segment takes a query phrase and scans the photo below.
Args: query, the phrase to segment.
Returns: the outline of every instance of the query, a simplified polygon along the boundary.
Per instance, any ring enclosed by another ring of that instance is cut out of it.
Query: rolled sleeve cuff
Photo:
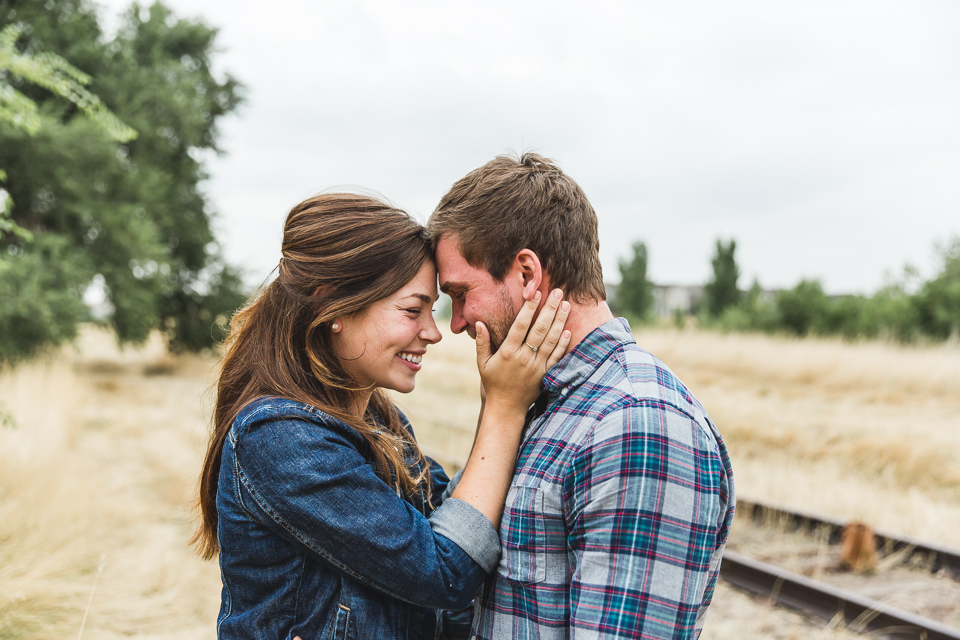
[[[447,500],[453,493],[459,483],[464,469],[460,468],[449,482],[447,486],[442,495],[442,501]]]
[[[449,497],[430,516],[429,521],[434,532],[447,538],[456,544],[488,574],[499,564],[500,550],[499,537],[491,522],[481,512],[465,501]]]

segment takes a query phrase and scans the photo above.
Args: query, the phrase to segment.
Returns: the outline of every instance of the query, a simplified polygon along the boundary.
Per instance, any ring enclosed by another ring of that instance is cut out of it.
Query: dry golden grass
[[[66,351],[57,359],[27,365],[0,375],[0,399],[19,424],[14,428],[0,428],[0,600],[0,639],[76,638],[89,601],[90,607],[82,638],[211,638],[219,602],[219,575],[216,563],[202,563],[186,546],[192,527],[189,509],[206,429],[207,409],[203,402],[213,364],[198,357],[170,359],[156,342],[139,351],[118,352],[108,334],[88,330],[80,342],[82,354]]]
[[[693,390],[719,426],[733,457],[738,490],[743,495],[849,519],[865,520],[876,526],[960,547],[960,350],[955,346],[911,348],[881,343],[851,344],[836,340],[790,340],[760,336],[724,335],[692,331],[648,330],[637,333],[638,342],[666,362]]]
[[[83,638],[213,638],[220,588],[217,564],[200,562],[186,545],[193,527],[190,506],[207,431],[215,361],[195,356],[170,358],[156,341],[141,350],[119,352],[105,332],[87,331],[76,351],[0,374],[0,406],[16,417],[17,428],[0,427],[0,639],[22,640],[76,637],[96,581]],[[852,345],[833,341],[793,341],[753,336],[722,336],[692,331],[643,330],[637,341],[672,367],[702,401],[724,433],[734,461],[738,489],[743,495],[852,519],[960,547],[960,351],[956,347],[909,349],[881,344]],[[428,351],[415,393],[395,398],[410,417],[425,448],[452,470],[461,464],[469,451],[479,403],[473,343],[463,336],[448,336]],[[704,639],[839,637],[837,633],[720,586],[704,632]]]
[[[637,331],[638,343],[668,364],[702,401],[721,430],[733,457],[738,489],[743,495],[849,519],[861,519],[881,527],[960,547],[960,349],[955,346],[911,348],[881,343],[852,344],[833,340],[802,340],[657,329]],[[480,382],[472,365],[475,352],[471,341],[463,336],[449,336],[431,348],[413,394],[395,398],[410,416],[425,447],[443,453],[447,462],[462,461],[469,452],[478,404],[476,393]]]

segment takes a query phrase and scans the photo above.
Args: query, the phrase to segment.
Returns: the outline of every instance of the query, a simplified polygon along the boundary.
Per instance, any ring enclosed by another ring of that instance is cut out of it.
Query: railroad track
[[[898,609],[880,600],[752,558],[729,549],[725,552],[721,568],[721,578],[733,586],[764,598],[775,605],[787,607],[829,622],[844,621],[848,630],[889,638],[921,638],[927,640],[960,640],[960,629],[917,614]],[[955,611],[960,610],[960,570],[960,550],[936,545],[882,531],[875,531],[878,555],[897,564],[907,565],[936,575],[938,580],[945,579],[956,585]],[[756,524],[776,523],[778,527],[809,532],[825,544],[839,545],[845,522],[825,517],[739,499],[737,519],[749,518]]]

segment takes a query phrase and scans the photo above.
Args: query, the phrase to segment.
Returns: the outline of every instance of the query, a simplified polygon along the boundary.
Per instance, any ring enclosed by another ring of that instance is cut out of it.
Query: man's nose
[[[454,313],[451,318],[450,325],[451,330],[454,334],[458,334],[462,332],[467,328],[468,324],[462,315]]]
[[[451,330],[454,334],[458,334],[462,332],[467,328],[468,324],[463,315],[463,305],[462,301],[454,299],[452,304],[450,326]]]

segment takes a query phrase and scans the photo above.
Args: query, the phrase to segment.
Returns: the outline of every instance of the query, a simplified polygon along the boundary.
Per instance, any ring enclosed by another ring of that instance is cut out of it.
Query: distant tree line
[[[830,296],[824,292],[820,281],[804,279],[791,289],[767,293],[756,280],[748,290],[739,288],[740,271],[735,258],[736,242],[717,240],[712,261],[712,278],[705,284],[702,303],[696,313],[700,325],[727,331],[777,333],[798,336],[841,336],[848,339],[890,339],[902,342],[912,342],[925,339],[939,341],[960,337],[960,236],[938,247],[937,274],[923,282],[912,268],[905,268],[903,276],[871,296],[857,295]],[[646,277],[647,248],[641,241],[633,245],[631,258],[619,261],[621,284],[617,286],[614,302],[619,311],[641,322],[652,320],[653,312],[653,285]],[[678,326],[684,324],[683,318],[677,317]]]
[[[0,365],[12,363],[74,338],[79,323],[91,317],[82,296],[92,282],[101,282],[112,310],[107,320],[121,342],[141,343],[155,328],[161,330],[174,350],[197,350],[221,340],[226,321],[245,298],[239,273],[224,263],[212,231],[210,205],[198,186],[205,177],[200,151],[217,149],[218,121],[240,104],[242,87],[230,77],[215,78],[210,68],[216,30],[198,22],[180,19],[161,3],[130,6],[117,33],[108,38],[100,27],[95,5],[89,0],[0,1]]]

